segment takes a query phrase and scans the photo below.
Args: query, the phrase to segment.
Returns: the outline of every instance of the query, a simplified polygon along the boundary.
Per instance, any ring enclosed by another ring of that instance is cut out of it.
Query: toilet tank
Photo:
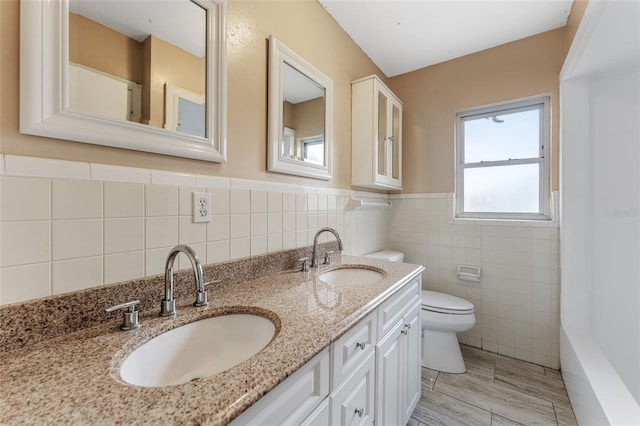
[[[403,262],[404,258],[404,254],[401,252],[389,250],[383,250],[365,255],[363,256],[366,258],[370,258],[389,261],[398,262]]]

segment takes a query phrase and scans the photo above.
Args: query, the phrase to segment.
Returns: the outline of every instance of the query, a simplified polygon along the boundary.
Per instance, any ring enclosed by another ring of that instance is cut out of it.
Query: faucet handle
[[[135,329],[140,326],[139,316],[139,312],[136,307],[140,302],[140,300],[134,300],[110,307],[105,309],[106,312],[109,313],[119,310],[127,309],[123,313],[123,322],[121,326],[120,325],[121,330],[126,331]]]
[[[196,300],[193,305],[193,306],[198,307],[203,307],[208,305],[209,303],[208,298],[208,294],[206,290],[197,290],[196,293]]]
[[[329,265],[331,265],[332,259],[334,252],[332,249],[331,251],[327,251],[325,254],[324,260],[324,264]]]
[[[300,259],[297,261],[302,263],[300,272],[309,272],[309,257],[304,257]]]

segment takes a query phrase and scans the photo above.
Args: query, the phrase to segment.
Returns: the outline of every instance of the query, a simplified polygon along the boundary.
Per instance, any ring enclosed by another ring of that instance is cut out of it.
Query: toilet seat
[[[462,315],[469,315],[474,313],[474,308],[473,304],[461,298],[446,294],[432,291],[422,290],[422,309],[428,311],[445,314]]]

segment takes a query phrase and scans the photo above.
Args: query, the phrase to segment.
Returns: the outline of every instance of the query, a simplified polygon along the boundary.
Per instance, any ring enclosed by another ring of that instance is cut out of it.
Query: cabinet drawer
[[[404,315],[417,304],[421,304],[421,276],[418,276],[393,295],[390,299],[384,302],[378,309],[378,334],[379,338],[385,336]]]
[[[377,327],[376,316],[376,310],[362,320],[332,344],[331,348],[332,354],[332,375],[331,388],[332,390],[338,387],[348,375],[352,374],[356,367],[362,363],[370,353],[374,351],[375,345],[377,341],[376,332]]]
[[[318,405],[329,393],[329,350],[325,349],[319,354],[259,400],[229,424],[234,425],[263,425],[267,424],[280,425],[300,424]]]
[[[343,426],[352,425],[370,425],[374,424],[375,414],[375,357],[374,352],[370,352],[364,363],[330,396],[331,414],[331,425],[339,425]]]

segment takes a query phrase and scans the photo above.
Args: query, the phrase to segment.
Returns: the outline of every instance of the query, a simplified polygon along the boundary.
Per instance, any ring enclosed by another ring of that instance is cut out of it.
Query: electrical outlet
[[[193,221],[196,223],[207,223],[211,222],[211,194],[203,192],[193,192]]]

